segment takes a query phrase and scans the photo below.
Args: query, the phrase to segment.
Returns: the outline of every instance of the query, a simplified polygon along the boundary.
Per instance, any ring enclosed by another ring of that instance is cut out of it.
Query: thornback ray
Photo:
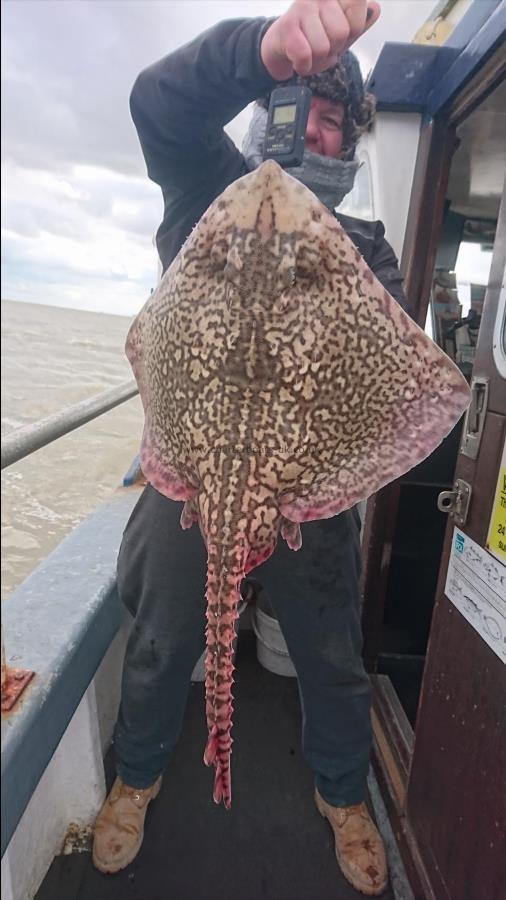
[[[301,544],[301,522],[334,516],[363,500],[425,459],[451,430],[468,405],[470,393],[465,378],[443,351],[414,323],[378,281],[338,222],[311,192],[270,160],[226,189],[206,211],[130,328],[125,349],[138,383],[145,414],[140,464],[148,481],[167,498],[186,501],[181,516],[182,528],[198,522],[208,551],[207,595],[206,712],[209,736],[204,760],[215,767],[214,799],[230,808],[233,645],[241,579],[271,555],[280,534],[295,551]]]

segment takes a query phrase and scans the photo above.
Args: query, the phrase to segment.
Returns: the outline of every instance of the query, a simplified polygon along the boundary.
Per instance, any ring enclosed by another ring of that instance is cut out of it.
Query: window
[[[506,271],[503,278],[494,330],[493,341],[493,352],[495,364],[498,371],[503,378],[506,378],[506,282]]]

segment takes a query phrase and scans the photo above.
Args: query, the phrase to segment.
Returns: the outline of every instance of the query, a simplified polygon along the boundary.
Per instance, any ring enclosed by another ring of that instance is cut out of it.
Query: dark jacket
[[[164,219],[157,233],[157,245],[164,272],[168,268],[189,234],[210,204],[229,185],[248,171],[244,158],[224,130],[224,126],[252,101],[269,93],[275,84],[260,59],[260,42],[272,19],[256,18],[229,20],[219,23],[189,43],[144,70],[135,81],[130,100],[131,113],[137,129],[150,178],[161,187],[164,200]],[[409,312],[395,255],[384,237],[384,227],[380,221],[372,222],[338,214],[337,218],[372,270],[388,291]]]

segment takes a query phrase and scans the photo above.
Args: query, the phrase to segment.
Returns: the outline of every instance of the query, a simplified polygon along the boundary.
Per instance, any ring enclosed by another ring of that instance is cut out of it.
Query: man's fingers
[[[330,55],[334,56],[344,51],[351,42],[350,29],[350,24],[339,3],[340,2],[329,2],[320,5],[320,19],[323,27],[329,39],[330,45]]]
[[[332,46],[323,24],[316,10],[310,9],[310,14],[302,15],[300,19],[300,26],[311,48],[312,54],[311,72],[317,71],[320,67],[325,65],[325,63],[332,51]]]
[[[306,75],[312,70],[313,60],[312,48],[298,23],[292,22],[288,28],[286,28],[284,36],[284,50],[294,69],[300,75]]]
[[[377,20],[381,12],[378,0],[294,0],[287,12],[273,23],[264,35],[261,46],[261,58],[270,75],[276,80],[281,81],[290,78],[294,71],[303,76],[324,71],[332,65],[335,58],[349,48],[360,35],[369,29]]]
[[[367,4],[366,0],[340,0],[339,5],[349,24],[349,35],[345,45],[348,47],[365,31],[366,25]]]
[[[375,2],[368,2],[366,18],[366,22],[364,32],[370,29],[380,16],[381,12],[381,8],[379,3],[374,1]]]
[[[307,56],[304,62],[304,69],[295,67],[299,74],[311,74],[321,72],[332,66],[335,58],[344,52],[364,33],[374,24],[379,17],[381,10],[379,3],[374,0],[320,0],[316,2],[309,0],[301,0],[298,4],[300,26],[310,47],[312,59],[308,69]]]

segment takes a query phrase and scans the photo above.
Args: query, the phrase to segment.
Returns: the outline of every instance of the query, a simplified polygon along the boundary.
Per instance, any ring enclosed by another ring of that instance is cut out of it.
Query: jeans
[[[303,720],[302,747],[305,760],[313,771],[317,788],[325,801],[335,806],[354,805],[364,800],[372,736],[370,720],[371,689],[361,656],[362,639],[359,614],[360,518],[354,508],[331,519],[302,524],[302,549],[292,552],[281,538],[271,558],[251,574],[267,591],[297,673]],[[203,539],[197,526],[183,532],[179,523],[182,504],[166,499],[149,485],[141,496],[126,527],[118,559],[118,588],[121,599],[134,618],[124,661],[121,702],[114,738],[118,775],[128,784],[142,789],[153,783],[167,765],[180,733],[193,668],[204,650],[206,555]]]

